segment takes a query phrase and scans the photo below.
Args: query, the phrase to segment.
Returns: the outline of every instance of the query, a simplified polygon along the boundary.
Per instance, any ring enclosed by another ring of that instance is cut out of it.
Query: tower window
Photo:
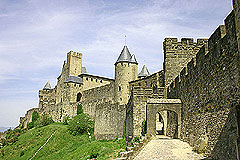
[[[97,78],[96,81],[97,82],[98,82]]]
[[[121,86],[120,87],[119,85],[118,90],[121,91]]]
[[[79,92],[77,95],[77,97],[76,101],[79,102],[81,100],[82,94]]]
[[[120,98],[120,101],[122,101],[122,98]]]
[[[93,81],[93,78],[91,78],[91,81]]]
[[[102,83],[102,80],[100,80],[100,83]]]
[[[88,81],[88,77],[86,77],[87,82]]]

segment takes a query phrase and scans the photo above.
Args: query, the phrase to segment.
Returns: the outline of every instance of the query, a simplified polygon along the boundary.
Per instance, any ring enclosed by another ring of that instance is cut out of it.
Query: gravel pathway
[[[134,160],[200,160],[204,158],[204,156],[202,155],[200,155],[192,151],[192,147],[190,147],[188,143],[180,141],[179,139],[171,139],[167,137],[163,136],[157,136],[157,137],[149,142],[135,158]]]

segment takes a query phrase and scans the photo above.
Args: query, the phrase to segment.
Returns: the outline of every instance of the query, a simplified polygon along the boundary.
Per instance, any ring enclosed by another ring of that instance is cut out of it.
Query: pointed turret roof
[[[122,52],[121,50],[121,53],[116,62],[116,63],[121,62],[126,62],[137,63],[136,58],[134,54],[132,56],[131,54],[126,44],[125,43],[125,47],[124,45]]]
[[[150,74],[146,66],[147,65],[144,65],[141,71],[138,75],[138,77],[145,77],[150,75]]]
[[[118,56],[118,61],[117,59],[116,63],[119,62],[130,62],[131,58],[131,55],[127,46],[125,45],[119,57]]]
[[[134,63],[138,63],[137,62],[136,58],[134,54],[132,54],[130,61],[130,62]]]
[[[51,89],[51,86],[49,81],[48,81],[43,88],[44,89],[49,90],[47,89]]]

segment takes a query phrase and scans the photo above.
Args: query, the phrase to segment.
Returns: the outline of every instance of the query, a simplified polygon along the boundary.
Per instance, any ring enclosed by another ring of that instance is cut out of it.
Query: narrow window
[[[77,100],[75,101],[79,102],[81,100],[82,94],[79,92],[77,95]]]
[[[121,86],[120,87],[119,85],[118,90],[121,91]]]

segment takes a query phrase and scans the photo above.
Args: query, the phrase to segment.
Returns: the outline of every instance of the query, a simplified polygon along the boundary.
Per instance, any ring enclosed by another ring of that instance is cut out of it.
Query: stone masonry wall
[[[225,26],[219,26],[209,39],[208,46],[203,46],[196,56],[196,62],[193,58],[171,84],[168,90],[168,98],[179,98],[182,102],[182,118],[181,139],[188,142],[194,146],[196,145],[195,142],[199,139],[201,135],[207,135],[209,139],[205,154],[215,159],[237,159],[237,137],[238,139],[237,127],[236,108],[239,107],[240,96],[239,85],[239,52],[236,31],[234,11],[225,19]]]
[[[92,119],[95,119],[95,114],[96,106],[103,103],[107,102],[112,103],[114,103],[114,83],[109,84],[104,86],[94,88],[89,90],[83,91],[83,95],[82,100],[80,103],[82,104],[84,113],[85,113],[89,114]]]
[[[122,139],[124,126],[126,112],[125,105],[120,105],[117,103],[103,102],[103,103],[96,105],[96,111],[95,120],[96,118],[94,130],[94,135],[96,139],[114,139],[117,137]]]
[[[165,38],[163,45],[164,49],[164,63],[163,65],[165,73],[165,86],[171,85],[170,84],[180,72],[187,64],[192,58],[195,58],[196,54],[203,45],[203,44],[207,43],[207,39],[198,39],[197,42],[198,43],[194,42],[192,38],[182,38],[180,43],[177,40],[177,38]]]

